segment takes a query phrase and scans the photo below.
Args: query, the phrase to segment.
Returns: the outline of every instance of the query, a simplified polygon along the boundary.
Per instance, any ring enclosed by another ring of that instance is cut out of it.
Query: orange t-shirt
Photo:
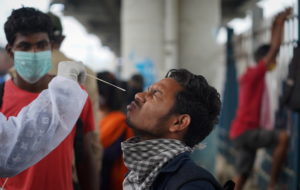
[[[118,111],[114,111],[105,116],[100,122],[99,125],[100,142],[105,150],[107,148],[120,138],[120,136],[124,134],[124,140],[129,138],[133,136],[133,133],[131,129],[127,127],[126,120],[125,122],[126,117],[124,113]],[[111,169],[110,184],[110,189],[117,190],[123,190],[122,185],[125,175],[128,171],[125,165],[121,154],[119,157],[114,163]]]
[[[72,131],[61,144],[40,161],[36,164],[17,175],[8,179],[4,189],[13,190],[52,190],[56,189],[61,190],[73,190],[72,177],[73,148],[73,143],[75,132],[75,127]],[[1,112],[7,116],[16,116],[21,109],[33,101],[40,93],[33,93],[20,89],[14,84],[12,80],[10,80],[5,83],[4,92],[2,99],[3,101],[1,109]],[[92,112],[91,101],[88,99],[80,116],[84,124],[84,133],[94,130],[94,120]],[[0,187],[4,182],[6,178],[0,178]]]

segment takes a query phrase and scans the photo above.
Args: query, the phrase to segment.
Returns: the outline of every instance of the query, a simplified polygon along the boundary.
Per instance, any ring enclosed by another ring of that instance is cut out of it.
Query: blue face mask
[[[14,65],[18,74],[19,74],[21,78],[27,82],[32,84],[37,82],[38,80],[47,74],[51,67],[52,63],[52,58],[51,51],[49,50],[47,51],[35,52],[31,52],[15,51],[14,54]]]

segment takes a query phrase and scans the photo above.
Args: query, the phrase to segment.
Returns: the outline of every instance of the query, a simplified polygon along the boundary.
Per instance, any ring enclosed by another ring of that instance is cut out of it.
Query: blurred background
[[[293,15],[285,24],[284,40],[278,58],[278,67],[267,75],[269,93],[275,95],[270,97],[270,109],[274,111],[270,115],[274,127],[278,127],[275,113],[281,110],[278,104],[282,88],[281,84],[286,77],[288,70],[288,65],[293,55],[293,48],[299,39],[299,0],[0,0],[0,23],[2,27],[12,9],[27,6],[35,7],[45,12],[51,11],[60,17],[64,28],[63,33],[66,37],[60,49],[70,58],[82,61],[96,73],[103,71],[108,71],[114,74],[120,80],[128,80],[133,74],[138,73],[144,77],[144,88],[163,77],[170,68],[184,68],[205,76],[213,86],[217,88],[221,94],[223,102],[223,106],[219,124],[214,131],[198,148],[194,153],[193,157],[195,161],[215,174],[219,180],[225,181],[234,176],[235,172],[233,167],[234,159],[234,150],[228,136],[230,124],[234,116],[237,103],[237,94],[238,90],[237,79],[245,70],[249,66],[254,64],[252,53],[259,45],[270,41],[270,29],[272,20],[277,13],[288,7],[293,7]],[[300,175],[299,114],[288,109],[283,125],[278,126],[288,129],[291,139],[287,157],[280,179],[282,189],[300,189]],[[271,161],[271,154],[269,150],[262,150],[258,152],[253,176],[247,185],[247,189],[266,189]],[[3,27],[0,28],[0,46],[5,48],[6,42]]]

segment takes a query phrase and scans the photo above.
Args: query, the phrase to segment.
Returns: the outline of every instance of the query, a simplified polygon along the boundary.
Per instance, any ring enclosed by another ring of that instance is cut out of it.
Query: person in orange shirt
[[[126,122],[126,118],[125,114],[121,110],[122,105],[121,98],[122,92],[117,89],[107,85],[103,85],[103,83],[98,83],[98,86],[100,98],[99,110],[100,110],[99,134],[99,139],[104,149],[103,156],[101,176],[101,189],[110,190],[122,190],[122,183],[124,179],[127,172],[127,169],[124,164],[122,156],[121,146],[121,142],[133,136],[132,130],[127,126]],[[97,77],[107,81],[113,84],[119,83],[112,73],[108,72],[102,72],[97,74]]]

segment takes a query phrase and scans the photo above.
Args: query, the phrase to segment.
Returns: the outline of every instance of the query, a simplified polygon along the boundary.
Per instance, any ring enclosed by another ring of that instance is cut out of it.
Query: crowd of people
[[[221,107],[220,95],[214,87],[210,86],[203,76],[192,73],[185,69],[172,69],[166,74],[165,78],[153,84],[145,92],[143,78],[139,73],[134,75],[126,82],[119,80],[113,73],[106,71],[95,73],[86,66],[67,57],[60,49],[65,38],[59,17],[51,13],[44,13],[34,8],[24,7],[12,11],[4,26],[7,43],[5,48],[0,49],[0,112],[8,118],[14,118],[16,122],[8,124],[0,122],[0,155],[5,155],[5,160],[0,156],[0,187],[9,190],[51,190],[55,189],[64,190],[119,190],[178,189],[182,190],[205,189],[233,189],[235,184],[231,181],[224,187],[207,171],[194,163],[190,157],[194,147],[210,134],[217,122]],[[237,153],[236,169],[238,175],[234,180],[237,189],[242,189],[252,169],[257,148],[273,146],[274,150],[269,190],[275,189],[279,172],[285,156],[288,144],[288,134],[284,131],[268,131],[261,129],[259,125],[261,100],[265,74],[276,64],[276,59],[282,40],[284,22],[291,13],[291,9],[287,9],[276,16],[272,28],[271,42],[260,47],[255,54],[257,65],[248,69],[240,80],[239,106],[230,131],[230,136],[235,146]],[[88,77],[84,77],[85,73],[123,87],[128,91],[124,92]],[[17,128],[10,132],[18,136],[11,138],[4,133],[7,127]],[[61,132],[58,126],[68,126],[68,130]],[[38,120],[39,114],[53,117]],[[77,82],[78,78],[82,80],[80,87]],[[18,123],[20,127],[14,127],[13,123]],[[15,146],[15,148],[5,150],[5,148]],[[31,122],[26,124],[28,117]]]

